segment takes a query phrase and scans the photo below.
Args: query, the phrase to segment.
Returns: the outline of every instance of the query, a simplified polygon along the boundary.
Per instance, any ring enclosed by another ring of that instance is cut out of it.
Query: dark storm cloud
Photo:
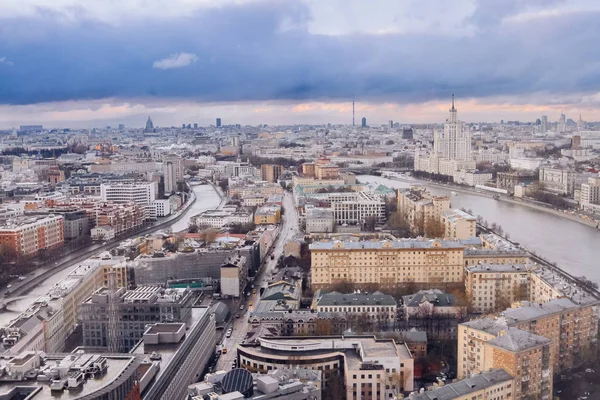
[[[363,100],[380,100],[402,102],[447,98],[453,92],[460,96],[479,98],[537,92],[546,92],[556,95],[597,91],[600,83],[600,52],[594,51],[600,36],[599,13],[591,12],[531,19],[525,22],[502,22],[502,18],[519,11],[516,0],[481,1],[476,11],[463,23],[473,25],[473,35],[401,34],[375,35],[360,34],[335,36],[311,35],[306,28],[310,15],[308,8],[292,2],[263,2],[205,10],[184,18],[147,20],[112,26],[87,18],[83,12],[77,21],[66,21],[50,11],[45,11],[33,17],[0,19],[0,58],[10,60],[11,65],[0,63],[0,104],[28,104],[53,101],[136,97],[184,98],[207,102],[258,100],[327,100],[348,99],[354,96]],[[193,62],[176,64],[173,68],[153,68],[156,62],[181,54],[195,58]],[[536,0],[536,4],[557,3],[553,1]]]

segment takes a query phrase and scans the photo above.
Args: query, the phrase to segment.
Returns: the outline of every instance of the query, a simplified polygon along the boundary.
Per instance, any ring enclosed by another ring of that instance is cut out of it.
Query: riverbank
[[[508,203],[526,207],[547,213],[597,229],[599,229],[599,221],[595,221],[590,219],[585,219],[579,216],[563,212],[542,204],[537,204],[527,200],[523,200],[504,195],[497,195],[496,200]],[[412,179],[399,177],[395,176],[396,177],[386,177],[389,179],[411,184],[422,184],[441,189],[453,191],[459,193],[466,193],[477,196],[489,198],[494,198],[494,194],[484,192],[480,190],[472,189],[457,185],[451,184],[443,184],[427,180]]]

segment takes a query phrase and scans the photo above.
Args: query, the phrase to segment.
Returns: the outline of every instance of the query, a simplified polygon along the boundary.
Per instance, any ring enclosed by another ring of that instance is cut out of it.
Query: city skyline
[[[357,1],[299,1],[249,0],[241,1],[177,0],[165,11],[158,1],[97,2],[81,0],[28,0],[3,4],[1,20],[5,29],[0,34],[0,129],[33,122],[51,126],[91,127],[107,123],[141,126],[150,113],[158,126],[177,126],[188,121],[208,125],[219,115],[228,124],[351,123],[351,101],[356,98],[356,118],[366,117],[372,124],[385,124],[389,119],[411,123],[442,122],[448,98],[455,92],[465,121],[534,120],[546,114],[551,122],[558,119],[561,109],[575,120],[581,111],[585,120],[600,121],[600,95],[597,90],[598,76],[592,66],[600,61],[588,47],[600,33],[595,22],[600,13],[600,5],[587,0],[494,2],[461,0],[451,4],[438,0],[410,3],[377,0],[377,8]]]

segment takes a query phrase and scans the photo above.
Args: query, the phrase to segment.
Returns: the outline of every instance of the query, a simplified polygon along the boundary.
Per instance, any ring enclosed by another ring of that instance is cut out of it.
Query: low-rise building
[[[265,372],[272,369],[307,368],[324,371],[324,386],[335,384],[334,380],[343,378],[347,399],[387,399],[403,392],[413,390],[414,360],[405,344],[397,343],[391,339],[377,339],[367,336],[335,337],[302,337],[288,338],[284,337],[258,338],[257,343],[238,344],[238,360],[241,367],[253,372]]]
[[[459,304],[455,296],[438,289],[431,289],[427,290],[421,290],[414,294],[403,296],[403,309],[404,315],[407,320],[413,318],[426,318],[443,317],[460,319],[466,315],[466,305]]]
[[[356,293],[344,294],[336,292],[324,293],[319,290],[315,292],[313,299],[312,309],[320,312],[326,312],[342,314],[348,319],[357,318],[364,318],[379,326],[392,326],[396,320],[397,316],[397,303],[393,297],[379,292],[369,293]]]
[[[576,180],[576,171],[567,169],[543,167],[539,171],[539,182],[543,189],[552,192],[563,195],[573,195],[575,190]]]
[[[334,215],[333,211],[329,209],[317,208],[306,209],[306,232],[310,234],[311,233],[329,233],[333,232],[334,226]]]
[[[254,215],[254,223],[257,225],[269,225],[276,224],[280,223],[281,215],[281,206],[274,204],[265,204],[257,209]]]
[[[448,196],[433,196],[426,188],[418,186],[413,186],[407,189],[400,189],[398,192],[398,211],[405,217],[413,231],[423,230],[425,226],[433,221],[437,223],[440,221],[442,214],[450,209],[450,200]]]
[[[252,223],[252,218],[253,216],[251,212],[239,211],[211,210],[201,213],[191,218],[190,223],[197,226],[206,227],[221,228],[228,225],[239,224],[243,225]]]

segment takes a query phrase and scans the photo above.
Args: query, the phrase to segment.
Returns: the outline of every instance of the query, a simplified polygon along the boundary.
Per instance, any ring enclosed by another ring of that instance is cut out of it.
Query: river
[[[489,222],[495,222],[501,225],[505,232],[509,232],[511,240],[519,241],[523,246],[550,261],[556,262],[558,266],[574,276],[584,276],[600,284],[600,270],[598,260],[600,260],[600,231],[588,226],[554,215],[519,205],[495,200],[491,198],[462,192],[457,196],[451,196],[452,208],[460,208],[471,209],[474,215],[480,215]],[[361,182],[375,182],[393,188],[409,188],[409,183],[368,175],[361,175],[356,178]],[[430,191],[435,194],[450,195],[451,188],[446,190],[436,187],[429,187]],[[428,186],[426,182],[415,180],[415,184],[421,184]]]
[[[75,265],[71,267],[65,268],[53,275],[42,284],[36,287],[24,298],[9,304],[5,310],[0,312],[0,326],[4,326],[28,308],[35,300],[49,291],[52,286],[67,276],[70,271],[74,269]],[[192,206],[186,210],[184,215],[179,221],[172,225],[173,232],[178,232],[187,229],[190,218],[204,211],[218,207],[221,200],[214,188],[210,185],[191,186],[196,196],[196,200]]]

